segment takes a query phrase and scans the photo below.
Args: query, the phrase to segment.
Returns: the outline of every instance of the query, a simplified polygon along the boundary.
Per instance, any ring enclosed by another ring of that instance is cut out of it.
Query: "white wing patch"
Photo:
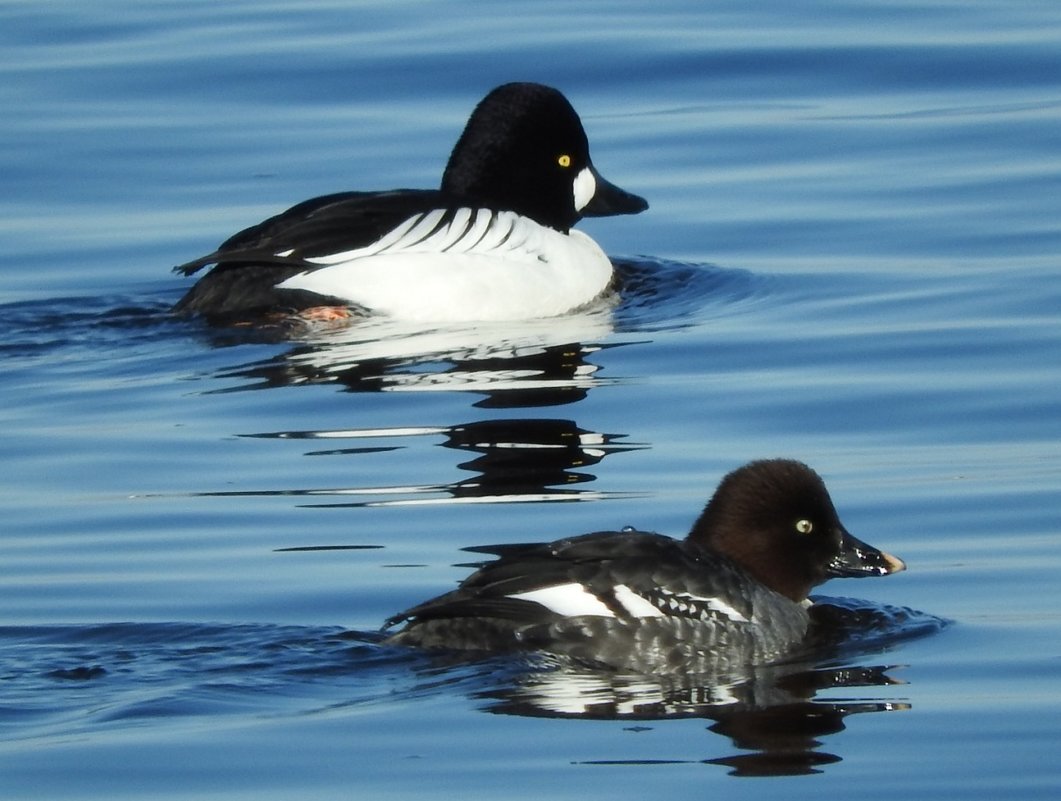
[[[363,247],[318,257],[306,258],[307,262],[324,266],[341,264],[377,255],[395,255],[417,253],[488,253],[500,250],[510,256],[524,246],[528,237],[528,231],[520,232],[516,229],[525,228],[522,218],[510,212],[493,212],[487,209],[460,208],[451,213],[444,209],[437,209],[414,215],[371,244]]]
[[[705,609],[719,613],[735,622],[746,623],[750,622],[746,616],[729,604],[719,598],[699,596],[688,593],[670,593],[664,592],[661,597],[663,602],[672,611],[679,614],[697,616]]]
[[[636,618],[657,617],[664,617],[665,613],[649,601],[636,593],[625,585],[618,585],[614,588],[613,595],[616,601],[624,607],[631,616]]]
[[[614,613],[596,596],[578,582],[546,587],[539,589],[507,596],[514,599],[525,600],[537,603],[557,614],[569,617],[585,616],[589,615],[593,616],[614,617]]]
[[[510,595],[506,597],[537,603],[555,613],[568,617],[593,616],[615,618],[616,614],[595,594],[589,591],[584,585],[573,582]],[[665,617],[667,613],[625,585],[621,584],[614,587],[612,595],[615,601],[631,618]]]
[[[620,584],[614,587],[611,594],[616,604],[632,618],[638,619],[676,616],[702,619],[715,613],[738,623],[750,623],[749,618],[732,606],[719,598],[694,595],[690,593],[675,593],[664,591],[653,592],[651,600],[639,594],[626,585]],[[514,594],[507,597],[536,603],[557,614],[567,617],[592,616],[615,618],[617,614],[595,594],[579,583],[571,582]]]

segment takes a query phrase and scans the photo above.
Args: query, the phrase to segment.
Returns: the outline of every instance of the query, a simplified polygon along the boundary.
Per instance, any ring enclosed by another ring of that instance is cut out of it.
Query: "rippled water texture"
[[[71,3],[0,3],[0,228],[0,400],[0,797],[21,798],[442,798],[789,797],[1055,799],[1061,782],[1061,590],[1061,225],[1061,6],[1036,2],[531,4],[389,2],[269,4]],[[485,90],[507,80],[538,80],[561,87],[582,114],[600,172],[652,203],[644,215],[581,223],[615,259],[620,291],[587,312],[519,325],[412,326],[376,319],[351,327],[213,330],[166,313],[190,283],[169,269],[294,202],[331,191],[435,185],[461,125]],[[391,614],[453,587],[482,555],[464,549],[632,526],[683,536],[722,474],[747,460],[774,455],[803,459],[821,472],[851,533],[904,558],[909,571],[881,580],[832,582],[818,588],[829,635],[786,662],[732,675],[641,676],[590,669],[537,655],[463,661],[383,646],[379,628]]]

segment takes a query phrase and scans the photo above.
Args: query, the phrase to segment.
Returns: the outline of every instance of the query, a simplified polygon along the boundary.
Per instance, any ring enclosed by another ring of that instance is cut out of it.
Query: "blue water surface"
[[[0,266],[0,460],[0,794],[4,799],[369,798],[864,798],[1056,799],[1061,781],[1061,138],[1061,6],[1031,0],[954,2],[545,2],[506,7],[486,2],[135,3],[0,3]],[[166,313],[190,283],[169,268],[210,250],[231,233],[310,196],[349,188],[434,187],[469,110],[491,86],[531,79],[561,87],[582,114],[601,173],[652,203],[645,215],[581,223],[616,260],[625,283],[615,303],[548,322],[427,328],[378,319],[345,330],[217,331]],[[908,572],[881,580],[821,586],[822,603],[858,626],[810,658],[760,670],[738,684],[602,673],[528,657],[459,662],[382,646],[378,629],[389,615],[454,586],[475,559],[464,547],[546,539],[629,524],[682,536],[725,471],[756,457],[799,457],[823,474],[849,530],[908,561]]]

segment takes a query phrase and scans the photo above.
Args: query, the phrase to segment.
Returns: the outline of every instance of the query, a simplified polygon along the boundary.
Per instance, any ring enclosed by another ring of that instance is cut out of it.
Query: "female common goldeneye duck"
[[[541,650],[585,662],[641,672],[700,672],[734,669],[772,661],[799,647],[810,627],[807,596],[812,587],[834,576],[879,576],[904,570],[904,562],[853,537],[842,525],[822,479],[806,465],[789,459],[750,462],[725,477],[684,541],[642,531],[600,532],[548,543],[472,549],[501,557],[481,567],[454,590],[390,618],[384,627],[408,622],[386,642],[427,648],[480,651]]]
[[[531,319],[558,315],[590,303],[608,288],[613,270],[610,260],[590,237],[571,228],[581,217],[640,213],[648,202],[607,182],[592,165],[587,137],[577,114],[560,91],[534,83],[512,83],[495,88],[478,104],[452,152],[439,190],[398,190],[379,192],[347,192],[310,199],[231,237],[214,252],[175,268],[186,276],[215,265],[173,308],[176,312],[201,314],[220,323],[331,306],[349,307],[410,320],[443,321]]]

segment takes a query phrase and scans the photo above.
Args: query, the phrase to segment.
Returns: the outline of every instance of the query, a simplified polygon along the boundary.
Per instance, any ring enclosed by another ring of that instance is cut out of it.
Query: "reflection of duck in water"
[[[887,675],[887,667],[819,665],[804,662],[751,667],[742,680],[722,683],[715,677],[673,674],[649,675],[597,669],[567,663],[550,669],[532,668],[509,678],[503,685],[475,693],[490,713],[516,716],[613,720],[644,724],[629,731],[650,730],[658,720],[699,718],[712,722],[708,730],[728,737],[743,753],[689,761],[687,752],[660,760],[658,750],[652,749],[654,759],[647,759],[636,741],[599,764],[685,763],[691,761],[730,766],[735,775],[788,775],[818,772],[825,765],[841,761],[838,755],[821,750],[822,738],[844,731],[847,715],[910,709],[907,701],[890,697],[900,682]],[[856,699],[828,697],[831,691],[851,692],[851,688],[880,688],[876,691],[861,689]],[[890,633],[898,637],[900,628]]]
[[[216,251],[176,268],[187,276],[210,264],[216,265],[174,306],[177,312],[201,314],[217,322],[241,322],[254,318],[335,307],[330,313],[342,315],[351,307],[401,319],[438,321],[526,319],[558,315],[591,303],[607,289],[614,275],[611,262],[592,238],[571,228],[583,217],[638,213],[648,207],[646,201],[607,182],[592,165],[586,133],[577,114],[560,91],[538,84],[513,82],[492,90],[475,109],[450,157],[439,190],[404,190],[340,193],[305,201],[228,239]]]
[[[884,575],[905,569],[902,561],[855,539],[842,526],[822,479],[804,464],[786,459],[751,463],[727,475],[684,541],[639,531],[601,532],[544,544],[497,546],[479,550],[501,556],[478,570],[453,591],[394,616],[386,625],[408,624],[388,639],[391,643],[437,649],[472,651],[540,650],[584,663],[649,673],[741,673],[746,666],[766,664],[797,652],[811,629],[809,590],[831,577]]]
[[[429,327],[406,321],[375,318],[339,328],[293,338],[294,346],[285,352],[264,360],[225,369],[219,375],[253,380],[245,389],[308,384],[334,384],[353,392],[408,391],[461,391],[485,395],[477,406],[499,408],[554,405],[578,402],[591,389],[608,381],[598,376],[599,367],[590,358],[597,352],[614,344],[600,345],[613,331],[608,309],[542,320]],[[240,336],[232,337],[232,328],[211,330],[218,344],[227,344],[226,340],[253,341],[266,328],[239,329]],[[276,332],[286,337],[286,329]]]
[[[741,753],[690,760],[686,752],[662,759],[654,746],[649,760],[633,740],[630,749],[593,764],[698,763],[730,766],[734,775],[753,776],[817,773],[826,765],[841,761],[840,755],[822,750],[824,738],[843,732],[848,715],[907,710],[912,704],[895,692],[903,682],[890,676],[893,666],[862,662],[905,640],[941,631],[947,621],[914,610],[843,598],[817,598],[810,609],[813,635],[805,648],[777,663],[695,672],[632,672],[539,654],[506,661],[497,681],[473,694],[489,713],[521,716],[626,721],[630,732],[650,731],[658,720],[699,718],[710,721],[709,731],[728,737]],[[437,682],[437,662],[429,675]],[[435,660],[454,656],[438,653]]]
[[[641,447],[636,444],[619,444],[622,435],[604,434],[579,428],[572,420],[544,419],[505,419],[478,421],[449,428],[444,446],[478,454],[475,458],[459,465],[460,469],[476,471],[478,475],[453,486],[456,497],[495,497],[513,500],[578,498],[585,490],[574,489],[576,485],[594,481],[596,476],[586,471],[608,455]]]
[[[583,429],[570,420],[534,419],[482,420],[445,428],[356,429],[333,431],[286,431],[244,436],[326,442],[330,447],[307,452],[317,456],[356,456],[399,448],[405,446],[381,444],[392,438],[445,436],[441,446],[477,456],[457,465],[461,470],[474,471],[477,475],[446,483],[359,486],[282,490],[286,493],[312,497],[314,502],[303,504],[320,508],[416,505],[458,503],[508,503],[599,500],[632,496],[628,493],[606,492],[588,487],[597,477],[588,470],[607,456],[644,447],[619,442],[625,435],[604,434]],[[231,495],[231,491],[224,491],[210,494]],[[246,490],[239,495],[259,494]],[[336,500],[321,500],[332,495]],[[275,489],[263,494],[276,494]]]

